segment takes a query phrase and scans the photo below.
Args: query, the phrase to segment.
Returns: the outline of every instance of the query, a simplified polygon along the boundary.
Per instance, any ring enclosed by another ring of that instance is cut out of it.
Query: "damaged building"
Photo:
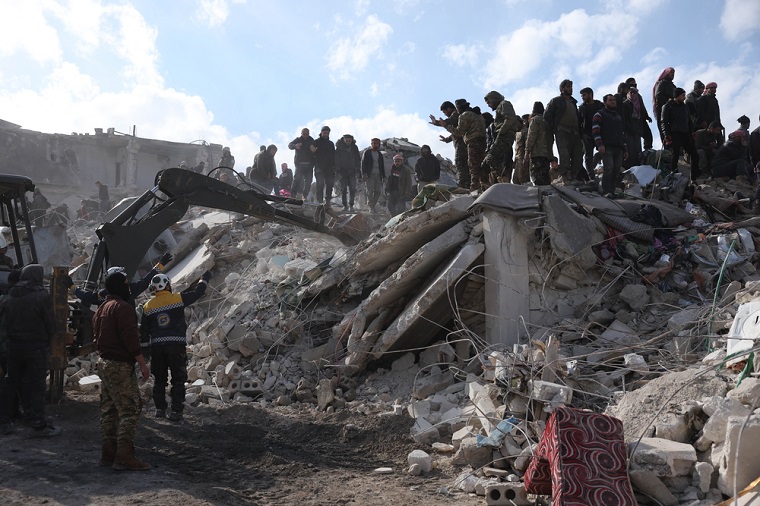
[[[756,413],[760,387],[753,363],[760,295],[755,244],[760,219],[752,215],[736,192],[748,190],[735,181],[702,181],[690,197],[665,191],[660,178],[645,182],[642,176],[630,197],[613,200],[573,187],[495,185],[479,196],[442,189],[414,200],[416,207],[393,219],[368,213],[326,213],[325,224],[356,239],[349,244],[334,235],[242,213],[194,207],[171,228],[161,247],[175,256],[166,268],[175,289],[185,288],[209,268],[214,273],[208,303],[189,309],[187,406],[253,405],[263,409],[361,410],[370,415],[411,417],[410,435],[420,448],[409,454],[407,473],[424,476],[444,461],[462,468],[447,492],[477,494],[487,504],[541,504],[571,499],[586,504],[717,504],[746,490],[742,498],[754,497],[760,463],[750,451],[760,426]],[[67,389],[97,390],[94,356],[72,359],[64,373]],[[92,248],[94,222],[67,228],[74,264],[86,265]],[[290,206],[286,201],[273,206],[309,219],[318,214],[318,205]],[[413,143],[385,140],[387,151],[414,154]],[[573,469],[588,477],[578,485]]]

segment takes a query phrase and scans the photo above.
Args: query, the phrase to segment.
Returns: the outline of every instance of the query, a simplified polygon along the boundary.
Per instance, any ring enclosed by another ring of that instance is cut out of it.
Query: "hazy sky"
[[[690,92],[694,80],[716,81],[724,126],[732,132],[740,115],[747,113],[756,129],[760,110],[760,0],[615,0],[603,1],[499,0],[453,1],[413,0],[300,2],[283,0],[135,0],[0,0],[0,118],[30,129],[51,133],[92,132],[97,127],[128,133],[135,124],[137,136],[183,142],[202,140],[231,146],[238,165],[249,165],[260,144],[278,144],[278,162],[293,162],[286,144],[306,125],[316,132],[325,123],[333,128],[333,139],[344,133],[354,133],[361,148],[373,137],[404,137],[453,159],[453,148],[437,140],[442,130],[427,123],[430,112],[439,115],[440,102],[463,97],[487,111],[483,96],[493,88],[509,98],[519,115],[530,111],[534,101],[549,101],[563,78],[573,79],[576,99],[582,86],[592,86],[597,98],[616,91],[617,83],[636,76],[643,96],[649,100],[654,79],[668,65],[676,69],[675,83]]]

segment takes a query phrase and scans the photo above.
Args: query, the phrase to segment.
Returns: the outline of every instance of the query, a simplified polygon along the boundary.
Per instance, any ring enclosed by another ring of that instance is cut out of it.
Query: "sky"
[[[518,114],[529,113],[535,100],[544,102],[559,94],[558,85],[564,78],[574,80],[574,96],[589,85],[599,99],[629,77],[635,77],[651,112],[651,88],[664,67],[675,67],[675,84],[690,92],[695,79],[717,82],[722,119],[728,133],[739,126],[735,119],[745,113],[756,129],[760,112],[760,0],[609,0],[605,1],[511,0],[353,0],[309,2],[281,0],[0,0],[0,119],[43,133],[93,133],[97,127],[149,138],[181,142],[203,141],[230,146],[238,166],[250,165],[259,145],[278,145],[277,162],[293,163],[293,152],[286,147],[305,125],[316,135],[323,124],[331,126],[333,140],[346,133],[354,134],[361,149],[374,137],[404,137],[417,144],[429,144],[435,152],[453,160],[453,147],[438,140],[444,129],[428,124],[430,113],[439,116],[442,101],[465,98],[486,112],[485,93],[496,89],[513,104]]]

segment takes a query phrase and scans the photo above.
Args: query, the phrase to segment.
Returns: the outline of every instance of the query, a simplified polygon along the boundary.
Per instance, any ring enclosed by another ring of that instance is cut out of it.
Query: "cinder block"
[[[492,506],[531,506],[533,502],[529,501],[523,485],[516,483],[501,483],[487,486],[485,496],[487,505]]]

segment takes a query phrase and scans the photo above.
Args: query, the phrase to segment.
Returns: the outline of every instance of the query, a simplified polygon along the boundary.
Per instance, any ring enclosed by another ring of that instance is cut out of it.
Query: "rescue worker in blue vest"
[[[212,276],[210,272],[205,271],[198,282],[179,293],[172,293],[170,279],[164,274],[156,274],[151,281],[150,289],[155,295],[144,305],[141,322],[141,343],[144,355],[148,353],[151,358],[151,372],[155,379],[153,393],[156,418],[165,418],[167,409],[166,390],[168,379],[167,371],[171,371],[171,412],[168,419],[177,422],[182,421],[185,396],[185,383],[187,379],[186,335],[187,331],[184,308],[194,303],[202,297]]]

